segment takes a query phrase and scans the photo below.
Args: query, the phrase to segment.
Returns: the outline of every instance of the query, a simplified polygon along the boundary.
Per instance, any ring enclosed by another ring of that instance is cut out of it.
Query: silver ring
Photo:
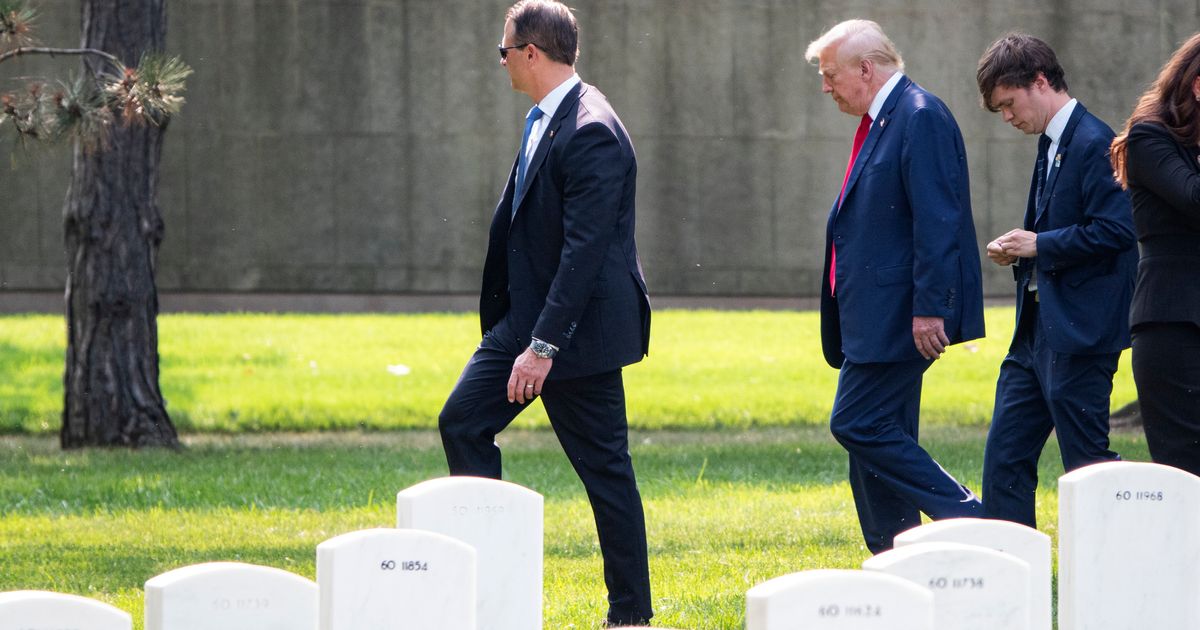
[[[528,388],[532,388],[535,386],[531,385],[527,385],[524,387]]]

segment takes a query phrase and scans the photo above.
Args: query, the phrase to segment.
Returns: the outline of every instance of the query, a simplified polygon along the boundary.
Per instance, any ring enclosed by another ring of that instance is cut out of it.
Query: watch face
[[[536,340],[531,343],[530,347],[534,354],[540,358],[552,358],[554,351],[550,344],[540,340]]]

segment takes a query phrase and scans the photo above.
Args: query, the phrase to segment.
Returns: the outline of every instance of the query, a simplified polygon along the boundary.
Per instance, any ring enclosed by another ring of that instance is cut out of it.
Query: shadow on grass
[[[311,578],[315,578],[315,547],[309,544],[240,546],[234,545],[203,549],[169,546],[153,546],[124,547],[89,544],[66,544],[49,542],[44,544],[26,543],[6,550],[6,570],[0,578],[0,590],[36,584],[37,588],[67,593],[116,592],[125,589],[140,589],[149,578],[180,567],[211,561],[234,561],[280,568]],[[61,567],[70,567],[70,571],[62,571]]]
[[[19,345],[0,340],[0,433],[16,434],[42,432],[49,426],[56,426],[59,418],[60,409],[45,409],[46,391],[58,392],[57,400],[61,400],[64,358],[61,344]]]
[[[394,501],[395,492],[425,480],[449,474],[436,431],[371,434],[307,434],[276,436],[209,436],[190,440],[184,452],[105,450],[61,451],[51,437],[0,437],[0,513],[65,515],[82,512],[157,509],[343,509]],[[633,434],[632,454],[642,493],[648,498],[672,496],[702,487],[739,486],[769,490],[827,486],[846,483],[847,454],[821,429],[740,432],[736,434],[643,432]],[[583,488],[552,434],[545,432],[511,432],[501,435],[506,479],[542,492],[548,502],[578,499]],[[977,488],[982,464],[983,429],[931,429],[922,443],[946,469],[973,488]],[[1141,435],[1114,435],[1114,448],[1130,461],[1148,460]],[[1053,438],[1043,453],[1040,475],[1045,486],[1063,473]]]

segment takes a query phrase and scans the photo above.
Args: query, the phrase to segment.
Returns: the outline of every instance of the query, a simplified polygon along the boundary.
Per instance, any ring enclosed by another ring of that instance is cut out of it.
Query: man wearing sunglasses
[[[608,593],[607,626],[643,625],[652,615],[644,515],[628,447],[622,367],[640,361],[648,351],[650,307],[634,239],[636,159],[625,128],[602,93],[575,74],[578,28],[570,9],[554,0],[522,0],[508,9],[499,55],[514,90],[530,97],[534,104],[525,119],[522,140],[492,222],[483,274],[480,313],[483,338],[439,415],[439,426],[451,474],[501,478],[501,454],[493,438],[540,395],[552,427],[585,488],[595,515]]]

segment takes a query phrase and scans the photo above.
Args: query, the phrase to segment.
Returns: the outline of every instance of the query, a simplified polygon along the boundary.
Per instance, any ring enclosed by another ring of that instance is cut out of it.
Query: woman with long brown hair
[[[1141,253],[1130,319],[1133,334],[1132,363],[1148,445],[1153,460],[1200,474],[1200,254],[1200,32],[1186,41],[1169,59],[1150,88],[1140,98],[1122,132],[1112,142],[1111,157],[1117,179],[1129,190]]]

